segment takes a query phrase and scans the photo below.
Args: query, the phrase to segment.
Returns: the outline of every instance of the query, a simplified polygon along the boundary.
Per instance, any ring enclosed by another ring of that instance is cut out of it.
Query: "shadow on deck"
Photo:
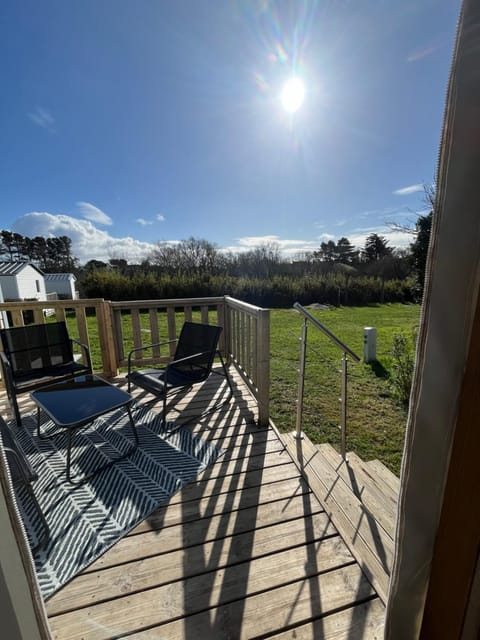
[[[257,405],[238,375],[234,375],[234,397],[228,406],[189,427],[203,438],[214,441],[227,453],[124,537],[44,603],[54,638],[114,639],[121,638],[176,640],[267,638],[383,638],[384,605],[368,578],[364,563],[359,564],[332,522],[297,466],[287,437],[282,440],[275,428],[259,429],[256,425]],[[215,403],[225,391],[221,377],[213,376],[201,389],[185,394],[180,403],[181,421],[209,403]],[[0,413],[7,418],[10,414],[5,394],[0,395]],[[26,395],[18,399],[22,413],[33,409]],[[115,381],[126,389],[124,378]],[[173,411],[168,419],[179,418]]]

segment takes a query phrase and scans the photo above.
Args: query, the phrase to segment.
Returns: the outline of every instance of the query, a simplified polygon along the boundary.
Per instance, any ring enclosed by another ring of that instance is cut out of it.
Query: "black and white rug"
[[[169,434],[173,424],[163,425],[158,413],[139,408],[132,410],[141,445],[125,459],[100,472],[82,485],[74,486],[66,481],[66,436],[64,432],[47,441],[36,438],[36,412],[21,419],[24,429],[14,428],[16,437],[40,477],[33,485],[36,496],[50,528],[50,536],[47,545],[33,554],[42,595],[47,598],[97,558],[137,524],[218,458],[224,452],[211,443],[203,441],[186,428],[181,428]],[[96,420],[91,426],[74,433],[72,449],[73,471],[84,474],[105,460],[105,454],[116,456],[128,450],[132,440],[132,432],[125,411],[118,411]],[[41,532],[37,515],[25,490],[19,487],[17,491],[17,500],[31,546],[34,547]],[[51,430],[53,423],[46,422],[42,427],[42,432]]]

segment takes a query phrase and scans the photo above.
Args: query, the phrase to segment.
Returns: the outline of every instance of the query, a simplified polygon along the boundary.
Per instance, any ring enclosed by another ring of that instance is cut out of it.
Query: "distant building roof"
[[[72,279],[76,280],[76,276],[74,274],[70,273],[45,273],[44,277],[46,281],[64,281]]]
[[[37,270],[42,276],[44,275],[42,271],[32,263],[24,261],[0,261],[0,276],[14,276],[21,272],[27,265]]]

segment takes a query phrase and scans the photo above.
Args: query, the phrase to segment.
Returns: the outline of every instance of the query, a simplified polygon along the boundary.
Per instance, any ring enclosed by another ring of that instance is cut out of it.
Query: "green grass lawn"
[[[353,450],[365,460],[378,458],[398,475],[402,455],[406,410],[395,401],[388,378],[392,368],[391,349],[394,335],[402,332],[410,336],[419,321],[420,307],[416,305],[389,304],[364,307],[344,307],[312,312],[315,317],[363,359],[363,329],[367,326],[377,327],[377,364],[373,367],[362,362],[356,363],[349,358],[348,411],[347,450]],[[342,351],[310,323],[308,331],[308,343],[303,416],[303,429],[314,443],[329,442],[338,449],[340,444],[340,414],[341,378],[340,374]],[[304,318],[293,309],[271,310],[271,417],[282,432],[295,430],[301,327]]]
[[[347,447],[366,460],[377,458],[398,474],[402,455],[406,410],[394,400],[388,378],[392,365],[391,351],[394,334],[403,332],[409,335],[419,322],[420,307],[416,305],[387,304],[367,307],[344,307],[312,312],[325,326],[363,359],[363,329],[367,326],[377,327],[377,365],[373,367],[362,362],[356,363],[349,359],[348,412],[348,432]],[[338,448],[340,443],[340,413],[341,377],[340,373],[342,352],[310,323],[308,333],[308,344],[303,419],[303,429],[314,443],[328,442]],[[271,417],[281,431],[295,430],[301,327],[304,318],[292,308],[271,310]],[[88,317],[93,364],[95,369],[101,369],[101,358],[95,318]],[[129,316],[125,316],[124,324],[125,349],[131,348],[131,328]],[[71,336],[77,336],[75,318],[67,318]],[[148,326],[148,314],[142,314],[142,326]],[[162,319],[162,329],[166,335],[166,320]],[[179,314],[177,325],[181,326],[183,316]],[[201,320],[196,313],[194,319]]]

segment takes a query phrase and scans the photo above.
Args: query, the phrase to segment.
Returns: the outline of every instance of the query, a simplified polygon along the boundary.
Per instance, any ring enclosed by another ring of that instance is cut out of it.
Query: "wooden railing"
[[[119,302],[109,303],[112,311],[115,345],[118,367],[127,367],[127,355],[130,350],[139,348],[143,345],[165,341],[173,341],[178,337],[179,331],[184,321],[196,320],[203,323],[224,326],[224,313],[225,297],[211,298],[150,300]],[[145,356],[141,351],[136,354],[135,364],[145,365],[166,362],[172,357],[176,345],[172,343],[164,350],[157,348]],[[221,337],[220,350],[225,353],[225,338],[224,333]]]
[[[95,369],[103,376],[111,378],[117,375],[119,369],[127,366],[127,355],[131,349],[156,342],[172,340],[177,338],[184,321],[193,320],[224,327],[221,338],[220,349],[230,363],[235,366],[259,403],[259,421],[263,426],[269,423],[269,359],[270,355],[269,338],[269,311],[226,296],[221,297],[111,302],[102,299],[31,301],[0,303],[0,324],[7,322],[9,326],[23,326],[29,322],[42,323],[54,320],[66,320],[72,337],[76,337],[90,348]],[[167,362],[173,356],[174,344],[144,353],[139,352],[136,364],[145,365]]]
[[[228,360],[233,361],[258,402],[259,408],[259,419],[261,424],[267,424],[269,419],[270,345],[270,318],[268,309],[264,309],[248,304],[227,296],[225,300],[225,327],[227,354]]]

